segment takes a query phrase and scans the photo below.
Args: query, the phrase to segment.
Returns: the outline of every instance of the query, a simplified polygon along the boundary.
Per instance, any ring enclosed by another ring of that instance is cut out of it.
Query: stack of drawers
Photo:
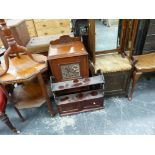
[[[26,22],[26,26],[27,26],[30,37],[37,37],[49,35],[55,35],[59,34],[58,35],[62,34],[62,35],[66,34],[70,34],[71,30],[70,21],[69,19],[53,19],[49,20],[45,19],[29,19],[25,20]],[[2,46],[3,45],[0,39],[0,46]]]
[[[61,34],[70,33],[71,29],[70,31],[70,20],[65,20],[61,19],[63,20],[34,20],[34,22],[38,36],[52,35]]]
[[[34,20],[26,20],[26,22],[30,36],[34,37],[35,36],[39,36],[52,35],[63,34],[67,34],[71,32],[70,24],[70,20],[64,19],[57,19],[59,20],[54,19],[50,20],[44,19],[36,19]]]

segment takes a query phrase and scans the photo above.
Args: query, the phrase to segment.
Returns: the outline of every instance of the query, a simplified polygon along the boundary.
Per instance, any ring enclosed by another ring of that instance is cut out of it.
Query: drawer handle
[[[64,31],[61,31],[61,33],[64,33]]]
[[[60,21],[60,25],[63,25],[62,21],[61,23]]]
[[[43,33],[46,35],[48,35],[48,33]]]
[[[97,102],[93,102],[94,106],[96,103]]]
[[[41,26],[46,27],[48,25],[43,25]]]

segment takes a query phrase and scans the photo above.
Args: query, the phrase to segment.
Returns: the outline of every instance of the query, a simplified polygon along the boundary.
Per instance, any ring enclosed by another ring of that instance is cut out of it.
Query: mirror
[[[117,49],[119,45],[119,39],[118,39],[120,35],[119,36],[119,32],[118,30],[120,26],[120,24],[119,19],[96,19],[95,22],[95,34],[96,32],[95,39],[96,51],[104,51]]]

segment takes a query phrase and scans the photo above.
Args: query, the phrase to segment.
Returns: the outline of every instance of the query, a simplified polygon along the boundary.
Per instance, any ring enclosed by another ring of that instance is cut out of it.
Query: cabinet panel
[[[37,32],[38,36],[52,35],[61,34],[69,34],[71,31],[72,30],[68,27],[61,27],[59,28],[51,28],[47,29],[45,28],[41,30],[38,30],[37,28]]]

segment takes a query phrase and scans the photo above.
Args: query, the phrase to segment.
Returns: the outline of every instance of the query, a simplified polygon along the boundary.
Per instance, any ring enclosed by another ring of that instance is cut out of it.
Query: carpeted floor
[[[155,134],[155,76],[152,76],[151,80],[148,81],[144,76],[138,83],[131,102],[126,99],[128,98],[122,97],[111,97],[105,99],[105,109],[97,111],[82,113],[76,115],[61,117],[58,115],[52,118],[47,112],[47,108],[46,105],[39,108],[29,109],[21,111],[27,120],[23,124],[19,119],[14,111],[11,106],[8,106],[7,111],[6,111],[14,125],[21,131],[21,135],[25,135],[29,134],[34,135],[93,135],[104,134],[104,135],[119,134],[132,134],[136,135],[143,134]],[[9,134],[13,134],[5,125],[0,122],[0,135]]]

